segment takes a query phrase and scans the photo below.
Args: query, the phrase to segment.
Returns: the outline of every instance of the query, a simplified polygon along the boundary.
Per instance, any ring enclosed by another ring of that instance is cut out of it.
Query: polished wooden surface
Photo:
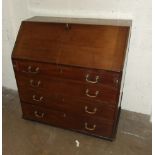
[[[48,109],[33,105],[22,103],[23,115],[24,118],[28,119],[35,120],[46,123],[56,126],[73,130],[79,131],[84,133],[88,133],[96,136],[105,137],[112,137],[112,132],[113,128],[112,127],[112,123],[109,122],[103,119],[101,119],[93,117],[79,117],[79,115],[73,115],[69,113],[65,113],[60,111],[52,110]]]
[[[120,107],[118,103],[120,96],[120,89],[122,77],[122,73],[129,30],[129,26],[117,26],[99,25],[55,23],[35,21],[23,21],[19,31],[12,55],[12,61],[18,88],[23,114],[23,118],[33,120],[76,131],[112,140],[115,136],[119,119]]]
[[[110,120],[114,120],[115,106],[112,104],[111,104],[101,101],[100,102],[96,100],[83,100],[82,98],[78,98],[73,96],[67,96],[63,94],[54,94],[46,93],[41,91],[28,89],[21,89],[20,94],[21,101],[32,104],[48,108],[50,108],[63,111],[65,112],[66,111],[70,113],[75,113],[79,115],[86,115],[96,117],[101,117]]]
[[[68,66],[60,65],[59,64],[55,65],[47,63],[39,63],[31,61],[14,61],[14,64],[16,64],[16,67],[14,68],[16,73],[22,74],[23,76],[27,76],[32,77],[30,76],[36,77],[40,77],[38,76],[42,75],[46,77],[52,77],[68,79],[78,81],[85,82],[89,84],[93,83],[96,84],[101,84],[113,87],[114,88],[118,88],[120,84],[121,78],[121,73],[113,72],[102,70],[96,69],[92,69],[77,67]],[[37,67],[39,70],[36,72]],[[30,66],[30,70],[29,68]]]
[[[132,20],[128,19],[105,19],[97,18],[99,19],[95,18],[78,18],[62,17],[58,17],[42,16],[35,16],[30,18],[25,20],[25,21],[30,22],[36,22],[57,23],[63,23],[82,24],[80,23],[84,24],[99,25],[108,25],[108,26],[110,25],[115,26],[113,25],[118,26],[128,26],[128,27],[132,26]]]
[[[44,62],[48,62],[58,64],[62,64],[76,66],[107,70],[120,72],[123,68],[124,59],[129,29],[129,27],[109,26],[93,25],[73,24],[69,24],[69,28],[66,27],[66,24],[60,23],[51,23],[29,22],[23,22],[20,29],[14,49],[12,57],[14,58],[31,60]]]
[[[89,100],[94,100],[108,102],[115,105],[118,97],[118,91],[109,87],[104,87],[101,85],[95,85],[84,83],[60,79],[57,79],[51,78],[51,80],[42,77],[32,78],[33,77],[29,78],[25,77],[26,76],[17,75],[16,77],[18,81],[19,90],[21,89],[32,88],[30,89],[40,90],[44,92],[54,94],[58,94],[58,93],[71,96],[78,97]]]

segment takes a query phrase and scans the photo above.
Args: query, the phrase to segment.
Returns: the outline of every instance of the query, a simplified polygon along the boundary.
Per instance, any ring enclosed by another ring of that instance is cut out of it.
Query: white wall
[[[151,1],[149,0],[97,0],[93,1],[87,0],[48,0],[45,1],[41,0],[27,0],[23,1],[19,0],[3,0],[3,86],[14,89],[17,89],[13,73],[10,59],[11,53],[17,32],[20,25],[21,20],[36,15],[61,16],[74,17],[107,18],[113,18],[117,19],[122,18],[133,19],[133,25],[131,38],[129,51],[127,68],[125,82],[123,99],[122,104],[122,108],[132,111],[148,114],[152,113],[151,112]]]

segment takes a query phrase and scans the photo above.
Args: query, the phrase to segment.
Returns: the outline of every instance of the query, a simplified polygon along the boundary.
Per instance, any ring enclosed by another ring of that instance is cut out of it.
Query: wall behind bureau
[[[125,109],[146,114],[151,114],[151,55],[151,0],[108,0],[97,0],[93,1],[87,0],[45,0],[47,1],[39,0],[27,0],[23,1],[19,0],[3,0],[3,86],[13,89],[17,89],[13,72],[11,64],[11,53],[20,24],[21,20],[37,15],[77,17],[102,18],[127,19],[132,19],[133,21],[132,32],[129,50],[128,60],[125,79],[124,92],[122,103],[122,108]]]

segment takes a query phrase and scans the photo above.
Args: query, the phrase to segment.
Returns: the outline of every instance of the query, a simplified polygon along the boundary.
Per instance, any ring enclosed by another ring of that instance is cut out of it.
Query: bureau
[[[20,100],[23,114],[23,118],[49,124],[54,126],[72,130],[102,138],[113,140],[116,134],[121,106],[122,85],[123,81],[122,78],[129,35],[130,26],[127,24],[122,26],[119,25],[105,24],[100,21],[62,18],[38,17],[34,17],[24,21],[22,21],[15,44],[12,54],[12,62],[19,93]]]

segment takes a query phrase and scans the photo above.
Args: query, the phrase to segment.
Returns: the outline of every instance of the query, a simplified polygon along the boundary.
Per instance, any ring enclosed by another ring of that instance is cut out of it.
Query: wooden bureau
[[[34,17],[22,22],[12,54],[12,61],[20,97],[21,105],[23,114],[23,118],[33,120],[76,131],[111,140],[115,137],[119,117],[120,109],[122,76],[126,53],[130,26],[126,25],[125,26],[97,24],[97,22],[91,23],[92,20],[87,20],[87,22],[79,22],[79,20],[73,19],[67,19],[44,17]]]

